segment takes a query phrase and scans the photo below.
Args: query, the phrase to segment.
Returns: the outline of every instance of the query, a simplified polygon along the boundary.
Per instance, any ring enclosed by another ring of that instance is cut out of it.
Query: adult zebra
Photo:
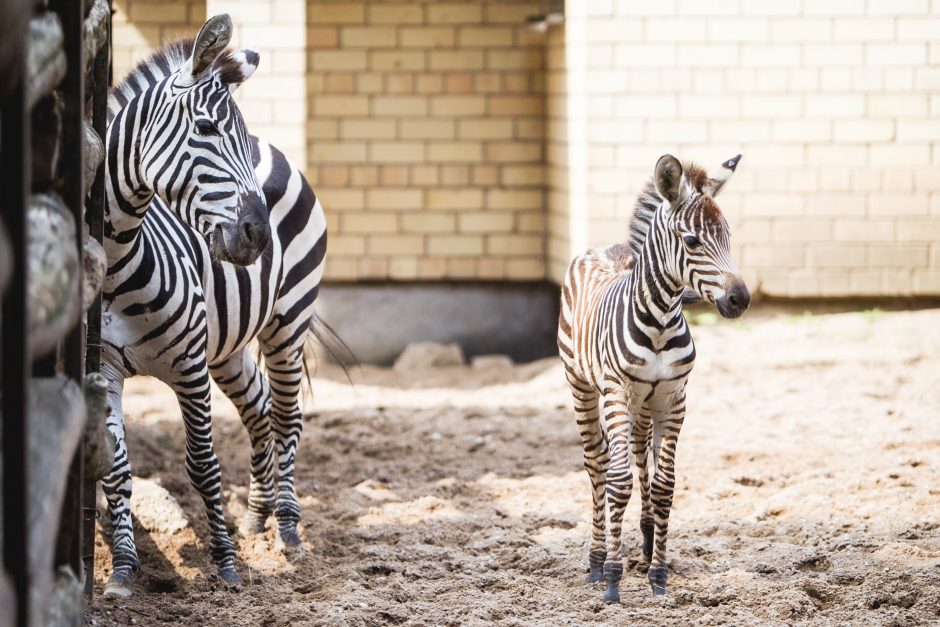
[[[687,289],[716,306],[725,318],[739,317],[749,305],[750,294],[729,256],[729,228],[714,199],[739,162],[740,155],[730,159],[710,175],[694,165],[684,168],[674,156],[664,155],[656,164],[653,179],[636,203],[629,243],[589,252],[572,260],[562,291],[558,345],[572,394],[593,496],[593,529],[589,552],[590,582],[606,581],[605,602],[618,602],[622,565],[621,525],[633,484],[630,454],[636,457],[642,502],[640,528],[643,535],[643,555],[649,566],[648,577],[654,595],[664,594],[667,580],[666,538],[675,482],[674,461],[676,446],[685,411],[685,386],[695,358],[694,344],[682,312],[683,291]],[[652,442],[654,475],[650,482],[648,462]]]
[[[238,583],[234,544],[226,529],[221,500],[221,473],[211,440],[210,375],[235,404],[252,441],[251,472],[246,529],[259,532],[270,512],[276,515],[279,542],[292,546],[301,543],[297,531],[300,509],[294,490],[294,461],[302,424],[298,401],[305,337],[316,319],[313,307],[322,273],[327,230],[321,205],[301,173],[277,150],[248,133],[231,93],[258,67],[258,51],[223,52],[233,31],[230,17],[220,14],[205,23],[194,42],[176,42],[155,53],[113,89],[109,101],[106,172],[108,203],[104,243],[109,265],[104,291],[102,371],[109,380],[110,413],[107,424],[118,440],[113,472],[103,481],[112,527],[112,575],[105,593],[126,596],[140,566],[134,542],[130,510],[131,478],[121,400],[124,378],[144,373],[165,381],[177,395],[186,429],[186,470],[205,503],[211,536],[210,550],[223,582]],[[245,347],[254,338],[258,338],[268,373],[267,381]]]

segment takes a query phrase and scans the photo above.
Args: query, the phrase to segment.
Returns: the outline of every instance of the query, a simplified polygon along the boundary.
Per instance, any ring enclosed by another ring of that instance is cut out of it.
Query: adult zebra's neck
[[[105,245],[109,266],[133,253],[137,246],[140,229],[153,197],[153,190],[146,184],[141,162],[142,136],[150,120],[150,113],[158,102],[167,78],[174,74],[188,59],[193,43],[190,39],[169,44],[143,61],[110,91],[108,101],[108,125],[106,143],[107,152],[105,181],[107,195]]]

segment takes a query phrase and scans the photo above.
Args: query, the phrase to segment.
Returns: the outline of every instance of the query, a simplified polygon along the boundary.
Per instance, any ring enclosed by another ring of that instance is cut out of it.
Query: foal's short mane
[[[108,103],[108,121],[131,100],[177,70],[190,58],[195,40],[191,37],[168,43],[141,62],[118,83],[110,91]],[[229,50],[217,57],[213,65],[223,73],[223,82],[231,72],[241,73],[240,65]]]
[[[657,193],[652,178],[647,183],[644,189],[638,196],[629,228],[630,236],[628,244],[631,255],[634,259],[638,258],[648,233],[653,215],[658,208],[663,202],[663,198]],[[701,192],[708,179],[708,175],[706,171],[696,164],[689,162],[683,164],[683,173],[686,179],[696,191]]]

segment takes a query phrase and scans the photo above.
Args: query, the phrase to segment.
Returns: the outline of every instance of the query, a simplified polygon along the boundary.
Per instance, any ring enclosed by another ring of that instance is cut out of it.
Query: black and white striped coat
[[[149,374],[167,383],[178,396],[186,432],[186,469],[205,503],[211,532],[210,549],[223,581],[236,583],[235,546],[226,529],[221,500],[221,475],[211,436],[210,376],[234,402],[248,431],[252,447],[247,529],[258,532],[273,511],[278,523],[278,540],[287,545],[298,544],[299,505],[294,490],[294,462],[302,425],[298,396],[303,372],[303,343],[315,320],[314,310],[326,249],[326,223],[320,203],[302,174],[275,148],[248,133],[231,93],[257,68],[258,51],[223,52],[231,32],[231,20],[225,15],[209,19],[194,42],[173,43],[150,57],[113,90],[109,102],[106,238],[104,243],[109,265],[104,291],[102,371],[109,380],[110,415],[107,424],[118,440],[114,469],[103,482],[111,522],[113,572],[106,593],[130,595],[130,582],[140,566],[133,538],[130,509],[131,476],[121,399],[124,378]],[[246,348],[257,337],[268,373],[265,377]]]
[[[611,246],[576,257],[571,263],[563,287],[557,344],[572,394],[593,494],[593,531],[589,554],[590,582],[606,581],[605,602],[619,602],[619,584],[622,574],[621,521],[633,487],[632,456],[636,459],[642,502],[640,527],[644,537],[644,559],[651,564],[648,575],[654,594],[664,594],[667,579],[666,538],[675,482],[674,467],[675,448],[685,412],[685,386],[695,360],[695,348],[681,308],[686,289],[715,305],[725,317],[739,317],[747,307],[751,297],[730,258],[729,229],[713,198],[736,168],[740,155],[726,162],[710,176],[695,166],[684,167],[668,154],[656,164],[653,180],[638,201],[631,226],[631,243]],[[650,444],[653,452],[653,477],[648,473]]]

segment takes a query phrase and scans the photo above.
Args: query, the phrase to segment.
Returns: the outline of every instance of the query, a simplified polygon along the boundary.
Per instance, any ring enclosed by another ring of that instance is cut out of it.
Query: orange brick
[[[455,136],[455,124],[453,120],[444,120],[427,119],[423,120],[401,120],[401,137],[408,139],[453,139]]]
[[[330,71],[352,71],[365,70],[368,65],[368,59],[365,51],[330,50],[313,50],[310,56],[311,62],[310,67],[315,70]]]
[[[318,178],[318,183],[329,186],[342,187],[348,185],[350,180],[350,168],[347,166],[321,166]]]
[[[455,29],[447,27],[423,27],[419,28],[403,28],[400,30],[401,42],[402,47],[410,48],[414,47],[421,48],[453,47],[455,41]]]
[[[444,83],[443,76],[439,74],[425,74],[417,76],[417,93],[428,94],[442,93],[444,88],[443,85]]]
[[[496,166],[486,165],[475,165],[473,168],[472,178],[474,185],[478,185],[493,186],[498,184],[499,180],[499,170]]]
[[[369,234],[381,232],[389,233],[397,231],[397,216],[393,213],[387,213],[365,212],[359,213],[355,212],[343,213],[343,231],[347,233],[356,233]]]
[[[500,116],[512,116],[541,115],[543,108],[543,99],[538,96],[516,96],[512,97],[498,96],[490,96],[488,110],[491,115]]]
[[[457,126],[457,135],[463,139],[511,139],[513,136],[513,122],[510,120],[499,120],[488,118],[483,119],[471,119],[458,121]]]
[[[409,74],[391,74],[386,77],[386,91],[390,94],[404,94],[413,93],[415,81],[413,75]]]
[[[376,24],[391,24],[395,25],[404,24],[421,24],[424,20],[424,8],[421,4],[411,3],[385,4],[386,3],[372,3],[368,5],[368,22]]]
[[[397,166],[387,165],[381,167],[381,177],[382,185],[387,186],[393,186],[402,187],[408,184],[408,166]]]
[[[482,144],[475,142],[468,142],[445,142],[428,144],[427,149],[427,159],[432,162],[477,162],[481,160],[483,156],[483,149]]]
[[[402,228],[405,232],[426,233],[453,233],[456,229],[456,216],[452,214],[434,213],[424,211],[420,212],[401,215],[401,224]]]
[[[434,255],[458,256],[477,255],[481,255],[484,251],[484,244],[483,237],[479,236],[458,235],[428,235],[427,250],[429,254]]]
[[[453,186],[464,187],[468,185],[470,180],[470,166],[464,165],[446,165],[441,167],[440,176],[441,184],[445,186]]]
[[[370,254],[385,255],[416,255],[422,253],[424,248],[424,238],[420,236],[411,236],[398,235],[394,236],[381,236],[369,237],[367,245]]]
[[[336,48],[339,44],[339,32],[337,27],[308,27],[308,42],[311,47],[316,48]]]
[[[404,189],[396,189],[374,188],[366,191],[366,205],[368,209],[387,210],[415,210],[421,207],[423,199],[423,194],[420,190]]]
[[[483,69],[484,65],[483,52],[478,50],[433,50],[429,52],[430,59],[429,68],[433,70],[476,70]]]
[[[486,157],[487,161],[500,163],[509,162],[526,162],[541,161],[542,149],[541,143],[533,142],[495,142],[486,145]]]
[[[469,94],[472,90],[472,76],[468,73],[451,73],[446,76],[445,85],[445,89],[448,93],[455,94]]]
[[[462,47],[481,47],[496,46],[509,47],[513,45],[513,29],[508,27],[485,26],[479,27],[468,27],[461,27],[458,36],[458,45]]]
[[[356,139],[367,139],[394,138],[396,135],[396,124],[394,120],[372,119],[364,120],[342,120],[340,123],[340,131],[341,137]]]
[[[373,99],[372,104],[372,114],[378,116],[394,116],[398,117],[413,116],[423,116],[427,115],[428,108],[427,99],[423,97],[389,96],[378,96]]]
[[[308,8],[309,22],[316,24],[336,24],[363,23],[365,20],[365,5],[361,3],[336,4],[332,3],[315,3],[308,3]]]
[[[434,165],[420,165],[413,167],[411,180],[412,184],[424,187],[437,185],[439,180],[438,171],[438,167]]]
[[[356,26],[345,26],[340,29],[340,41],[343,48],[360,48],[395,47],[397,39],[395,28],[391,27],[378,27],[370,26],[366,27]]]
[[[455,279],[468,279],[476,277],[476,259],[448,259],[446,262],[446,274],[448,278]]]
[[[482,6],[475,4],[455,4],[433,3],[427,7],[427,17],[428,23],[435,24],[458,24],[479,23],[482,19]]]
[[[378,166],[353,166],[350,170],[350,180],[352,185],[358,187],[363,188],[376,185],[378,184]]]
[[[396,256],[389,259],[388,266],[388,273],[391,278],[397,280],[410,280],[418,278],[418,261],[416,257],[400,257]]]
[[[381,143],[374,143],[369,146],[369,158],[371,162],[388,163],[415,163],[424,161],[426,158],[424,144],[417,142],[383,142]]]
[[[368,114],[369,103],[367,97],[363,96],[330,96],[324,95],[315,98],[311,103],[312,110],[314,117],[329,116],[363,116]]]
[[[520,256],[537,255],[542,253],[544,249],[544,238],[540,235],[495,235],[487,238],[487,253],[492,254],[508,256]]]
[[[426,66],[425,52],[421,51],[383,51],[369,52],[369,67],[373,70],[424,70]]]
[[[481,96],[436,96],[431,98],[431,114],[437,116],[466,116],[483,115],[485,108],[485,99]]]
[[[483,207],[483,192],[479,189],[468,188],[468,189],[453,190],[447,189],[436,189],[428,190],[426,198],[426,205],[428,209],[449,210],[479,209]]]
[[[460,231],[466,233],[500,233],[511,232],[513,229],[514,218],[512,213],[484,212],[461,212],[458,217]]]

